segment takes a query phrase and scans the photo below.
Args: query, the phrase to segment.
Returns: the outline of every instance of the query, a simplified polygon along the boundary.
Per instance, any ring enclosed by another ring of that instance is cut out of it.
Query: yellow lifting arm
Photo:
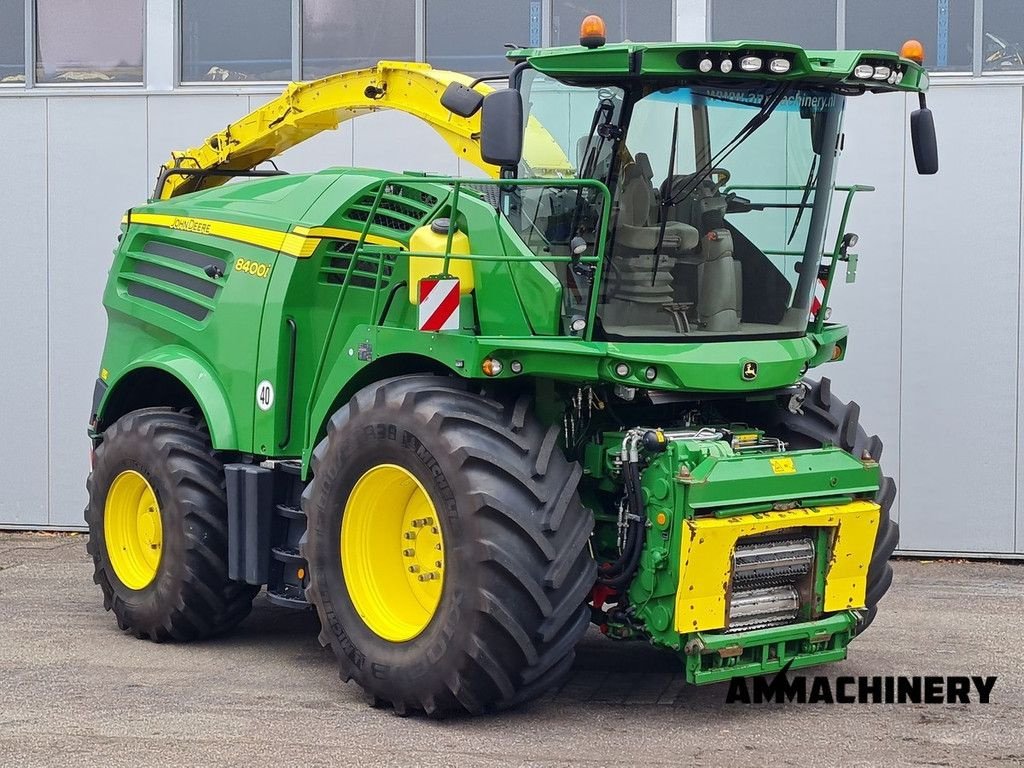
[[[450,112],[440,104],[440,96],[452,81],[469,86],[474,78],[458,73],[435,69],[424,63],[381,61],[374,67],[330,75],[319,80],[289,84],[280,96],[206,139],[205,143],[182,152],[172,152],[170,161],[161,167],[162,182],[154,193],[163,199],[221,184],[229,177],[165,174],[172,169],[195,169],[203,171],[242,171],[249,170],[312,137],[359,115],[386,109],[399,110],[423,120],[447,142],[458,156],[472,163],[493,177],[498,176],[498,168],[481,159],[479,141],[480,115],[465,119]],[[527,126],[524,161],[535,177],[572,177],[575,171],[562,149],[540,123],[531,117]],[[475,88],[485,94],[494,89],[479,83]]]

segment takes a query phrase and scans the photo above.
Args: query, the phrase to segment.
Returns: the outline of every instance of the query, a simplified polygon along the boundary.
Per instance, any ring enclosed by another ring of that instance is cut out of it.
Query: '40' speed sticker
[[[256,391],[256,402],[258,407],[265,412],[270,410],[274,401],[274,392],[272,384],[267,380],[263,380],[258,385]]]

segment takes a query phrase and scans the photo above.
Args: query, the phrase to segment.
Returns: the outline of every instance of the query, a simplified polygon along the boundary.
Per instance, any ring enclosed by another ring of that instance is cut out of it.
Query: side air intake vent
[[[374,289],[379,268],[381,276],[381,286],[385,287],[390,283],[396,254],[385,250],[365,252],[352,264],[357,242],[352,240],[334,240],[327,243],[327,252],[321,272],[320,283],[342,285],[351,264],[352,270],[348,283],[351,287]]]
[[[128,295],[139,300],[159,305],[200,322],[206,319],[214,307],[226,267],[226,259],[163,241],[151,241],[145,243],[140,251],[131,251],[119,277]]]
[[[385,191],[373,216],[372,226],[390,233],[406,234],[419,227],[434,209],[438,201],[437,197],[423,191],[399,185],[389,185]],[[376,196],[375,192],[361,196],[345,213],[345,217],[358,224],[365,223],[369,217]]]

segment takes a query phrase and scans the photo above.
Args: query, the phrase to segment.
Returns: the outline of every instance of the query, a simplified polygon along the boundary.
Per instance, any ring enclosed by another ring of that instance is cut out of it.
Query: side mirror
[[[441,105],[453,113],[464,118],[470,118],[480,109],[485,96],[472,88],[457,82],[451,82],[446,88],[441,97],[440,101]]]
[[[481,157],[486,162],[500,167],[515,166],[521,161],[523,142],[523,106],[520,91],[510,88],[492,92],[484,98],[481,111],[480,144]]]
[[[911,116],[911,135],[914,154],[918,173],[922,175],[932,175],[938,172],[938,153],[933,116],[930,110],[922,104],[921,108],[914,111]]]

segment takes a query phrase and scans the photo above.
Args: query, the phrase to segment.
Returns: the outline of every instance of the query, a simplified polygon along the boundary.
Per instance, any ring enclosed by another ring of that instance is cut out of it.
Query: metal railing
[[[352,277],[360,258],[373,254],[378,255],[372,302],[368,322],[372,324],[383,321],[379,314],[384,273],[385,253],[401,253],[407,257],[443,258],[443,275],[448,273],[455,227],[450,227],[444,253],[411,251],[396,247],[366,244],[386,191],[397,186],[412,189],[439,185],[452,187],[448,200],[440,200],[433,210],[449,207],[453,220],[457,214],[460,194],[464,186],[494,185],[500,188],[529,187],[596,189],[602,198],[601,214],[593,255],[579,256],[484,254],[456,254],[455,258],[465,261],[567,263],[593,265],[594,269],[588,300],[587,325],[582,335],[555,337],[591,340],[596,316],[600,282],[603,274],[604,252],[608,235],[611,206],[611,193],[601,181],[586,179],[472,179],[450,177],[411,177],[407,175],[393,175],[377,181],[373,204],[367,213],[359,238],[347,265],[315,372],[310,393],[310,406],[317,395],[329,351],[332,346],[339,318]],[[307,439],[311,428],[312,408],[307,408]],[[502,214],[495,210],[495,220]]]
[[[440,205],[450,209],[453,220],[459,212],[458,204],[463,187],[494,186],[501,188],[525,187],[595,189],[601,197],[601,215],[592,255],[574,256],[469,253],[453,255],[459,261],[513,263],[520,262],[588,264],[594,267],[587,307],[587,326],[582,336],[573,338],[591,339],[597,311],[600,284],[605,260],[604,253],[608,234],[611,209],[611,195],[606,185],[598,180],[584,179],[471,179],[452,177],[435,177],[411,178],[405,174],[382,178],[378,183],[373,203],[368,212],[353,255],[343,278],[342,287],[335,310],[335,321],[359,256],[389,251],[400,252],[407,258],[443,258],[441,276],[448,276],[452,255],[451,250],[456,227],[449,228],[444,252],[421,252],[376,245],[367,245],[366,241],[387,188],[398,186],[414,189],[418,186],[442,185],[452,187],[449,199]],[[378,322],[380,306],[384,259],[378,259],[377,270],[369,322]],[[502,214],[496,209],[495,218]]]
[[[832,193],[846,193],[842,214],[840,220],[835,244],[831,252],[822,252],[821,259],[830,258],[829,270],[820,307],[808,329],[819,334],[824,326],[826,311],[838,263],[843,260],[841,248],[855,193],[876,191],[874,186],[854,184],[855,185],[837,185],[832,188]],[[806,187],[799,185],[737,185],[726,188],[723,192],[744,191],[759,191],[802,192]],[[761,252],[767,256],[805,256],[805,250],[785,249],[766,249]],[[781,208],[795,208],[808,207],[814,203],[808,203],[803,206],[799,204],[781,203],[783,204],[767,204],[766,207]]]

